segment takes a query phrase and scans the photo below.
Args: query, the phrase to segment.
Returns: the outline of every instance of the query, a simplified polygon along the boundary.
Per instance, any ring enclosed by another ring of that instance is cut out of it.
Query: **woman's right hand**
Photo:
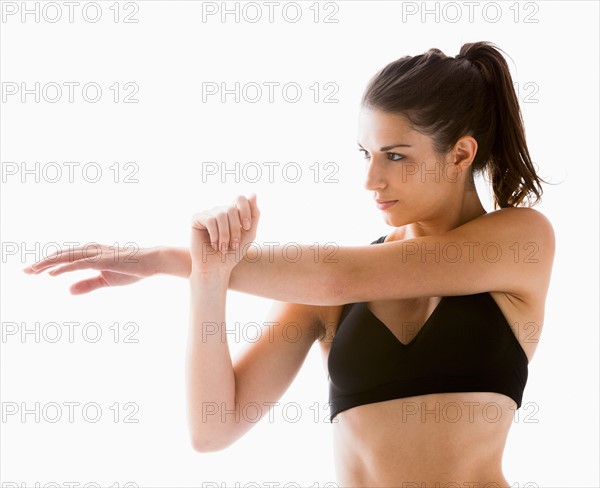
[[[228,273],[244,258],[248,247],[255,239],[260,216],[260,211],[256,203],[257,196],[254,192],[248,198],[239,194],[230,205],[223,205],[214,207],[195,214],[192,218],[190,251],[192,270],[203,273],[217,271],[221,273]]]
[[[93,246],[89,245],[70,249],[60,250],[22,270],[29,274],[39,274],[47,270],[51,276],[56,276],[66,272],[87,269],[93,269],[101,272],[97,276],[74,283],[70,288],[70,292],[75,295],[88,293],[99,288],[128,285],[155,274],[159,257],[160,247],[148,248],[143,248],[133,252],[131,248],[116,248],[112,246],[97,244]]]

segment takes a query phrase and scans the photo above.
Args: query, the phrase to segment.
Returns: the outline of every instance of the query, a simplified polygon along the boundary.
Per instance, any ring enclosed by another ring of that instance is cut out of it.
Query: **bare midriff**
[[[490,392],[467,392],[423,395],[361,405],[341,412],[332,420],[335,466],[339,486],[351,487],[454,488],[506,488],[510,486],[502,472],[502,456],[509,429],[514,419],[516,404],[512,399],[502,394]]]

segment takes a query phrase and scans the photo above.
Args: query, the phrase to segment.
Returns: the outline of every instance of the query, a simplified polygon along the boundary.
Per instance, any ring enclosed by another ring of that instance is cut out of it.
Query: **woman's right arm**
[[[208,452],[225,448],[231,423],[226,414],[224,419],[222,414],[235,410],[235,397],[236,383],[227,339],[225,313],[227,288],[229,273],[219,273],[217,268],[214,273],[194,272],[190,275],[190,317],[188,329],[186,360],[186,385],[188,409],[188,422],[192,445],[198,452]]]
[[[288,387],[300,368],[312,344],[320,337],[321,327],[320,309],[313,306],[285,303],[276,304],[261,331],[261,336],[234,365],[229,351],[226,321],[226,298],[231,272],[237,265],[235,260],[204,254],[203,249],[229,228],[233,238],[239,238],[240,247],[254,240],[259,214],[255,199],[239,199],[237,206],[202,212],[193,219],[192,240],[190,248],[191,269],[189,274],[190,294],[190,316],[186,362],[188,417],[192,445],[198,452],[210,452],[222,450],[234,442],[259,421],[276,403]],[[240,223],[244,215],[250,216],[248,205],[252,214],[252,228],[246,232],[241,230]],[[219,222],[218,230],[213,226],[215,218]]]
[[[155,264],[153,271],[153,275],[171,275],[183,278],[189,278],[191,270],[191,260],[189,248],[181,247],[176,247],[158,246],[155,250],[155,257],[153,261]]]
[[[234,363],[231,358],[228,345],[227,333],[224,338],[212,328],[204,331],[205,338],[201,339],[200,316],[209,316],[200,312],[205,302],[205,309],[220,314],[224,313],[224,299],[226,287],[221,288],[214,283],[204,286],[198,282],[190,287],[193,295],[192,302],[192,319],[188,344],[187,368],[188,374],[188,402],[191,440],[194,450],[204,453],[224,450],[243,436],[265,416],[276,421],[282,421],[286,406],[278,403],[297,375],[314,343],[323,338],[324,329],[321,314],[325,313],[322,307],[274,301],[260,331],[259,339],[245,347]],[[301,413],[315,417],[314,400],[306,400],[298,402],[302,409],[312,409]],[[327,411],[319,408],[316,421],[327,421]],[[239,334],[228,334],[235,338]]]

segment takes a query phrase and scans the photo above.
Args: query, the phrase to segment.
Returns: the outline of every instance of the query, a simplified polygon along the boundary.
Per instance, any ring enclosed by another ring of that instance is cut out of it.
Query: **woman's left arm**
[[[543,214],[531,208],[505,208],[481,216],[443,234],[415,238],[367,246],[299,245],[285,253],[282,246],[253,246],[232,271],[229,282],[229,289],[287,302],[329,306],[362,301],[385,300],[430,296],[466,295],[489,291],[508,292],[518,297],[530,296],[532,290],[548,287],[554,255],[555,238],[552,226]]]

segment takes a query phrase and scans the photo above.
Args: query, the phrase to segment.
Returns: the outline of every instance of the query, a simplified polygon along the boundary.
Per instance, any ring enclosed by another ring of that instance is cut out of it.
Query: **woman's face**
[[[431,138],[411,129],[407,120],[403,116],[363,107],[359,115],[358,148],[364,155],[366,176],[365,188],[373,192],[373,199],[397,202],[392,205],[381,209],[388,224],[397,227],[417,222],[444,220],[452,212],[456,209],[456,204],[463,198],[465,174],[460,174],[464,164],[453,165],[450,159],[447,164],[433,149]],[[448,153],[447,158],[451,158],[455,153]]]

